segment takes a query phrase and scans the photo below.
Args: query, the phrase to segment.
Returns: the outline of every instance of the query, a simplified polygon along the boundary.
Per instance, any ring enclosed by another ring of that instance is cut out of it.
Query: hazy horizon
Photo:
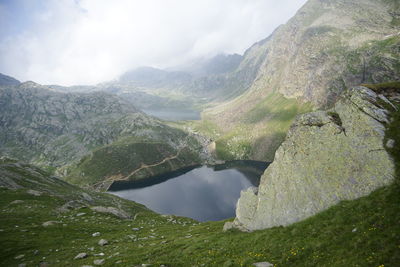
[[[22,81],[31,80],[44,84],[76,85],[81,84],[94,84],[113,79],[125,72],[141,66],[148,66],[160,68],[166,68],[189,63],[195,60],[212,57],[218,54],[241,54],[254,43],[267,37],[281,24],[285,23],[307,0],[256,0],[252,1],[244,0],[197,1],[169,0],[134,1],[124,0],[115,1],[97,0],[13,0],[0,0],[0,46],[0,73],[12,76]]]

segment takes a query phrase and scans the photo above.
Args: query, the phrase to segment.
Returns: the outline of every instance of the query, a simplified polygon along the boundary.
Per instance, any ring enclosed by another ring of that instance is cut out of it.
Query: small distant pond
[[[156,117],[160,119],[170,121],[191,120],[200,120],[201,118],[200,112],[195,110],[167,109],[143,109],[142,111],[149,115]]]
[[[199,221],[215,221],[233,217],[235,216],[236,203],[240,195],[240,191],[251,186],[258,186],[260,178],[269,163],[254,161],[231,161],[224,164],[217,165],[212,167],[204,166],[188,168],[181,170],[157,176],[140,181],[132,182],[116,182],[109,188],[109,193],[143,204],[152,210],[161,214],[170,214],[189,217]]]

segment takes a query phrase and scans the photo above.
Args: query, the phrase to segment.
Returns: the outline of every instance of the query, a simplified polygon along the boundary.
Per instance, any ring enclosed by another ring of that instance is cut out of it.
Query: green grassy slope
[[[308,103],[303,103],[298,100],[285,98],[279,93],[272,92],[248,111],[242,114],[234,114],[239,118],[233,128],[223,122],[217,124],[213,120],[213,114],[205,113],[202,121],[194,123],[193,127],[198,131],[213,138],[216,144],[216,154],[218,158],[226,160],[241,159],[249,159],[265,161],[272,161],[276,150],[284,139],[289,128],[296,115],[308,112],[312,110],[312,105]]]
[[[343,202],[332,208],[307,220],[288,227],[280,227],[249,233],[234,231],[222,233],[223,222],[198,223],[186,218],[163,217],[144,210],[132,203],[132,212],[138,213],[135,220],[122,220],[112,215],[95,213],[86,207],[58,214],[55,209],[67,201],[59,197],[45,195],[37,197],[26,194],[24,190],[11,191],[1,188],[0,213],[1,232],[0,239],[0,265],[5,266],[15,266],[21,263],[33,266],[45,261],[52,266],[81,266],[85,264],[93,264],[94,259],[106,259],[104,266],[130,266],[137,264],[149,263],[158,266],[162,264],[169,266],[251,266],[253,262],[268,261],[277,266],[395,266],[400,260],[400,196],[399,188],[393,185],[379,190],[367,197],[358,200]],[[55,226],[43,227],[42,223],[50,220],[59,221]],[[82,252],[88,253],[88,257],[84,259],[74,260],[75,255]],[[102,238],[108,240],[110,244],[103,247],[96,243]],[[9,204],[15,200],[24,200],[19,204]],[[96,232],[102,233],[98,238],[91,235]],[[20,255],[24,255],[23,259],[14,259]],[[137,232],[131,228],[141,228]],[[111,197],[104,194],[102,198]]]
[[[201,163],[198,153],[188,146],[180,148],[174,148],[166,143],[156,142],[137,141],[135,138],[125,138],[123,142],[120,141],[110,145],[94,150],[92,154],[83,158],[72,170],[65,179],[71,183],[84,186],[88,185],[93,187],[105,189],[110,185],[113,180],[125,179],[136,180],[175,170],[188,166],[197,165]]]

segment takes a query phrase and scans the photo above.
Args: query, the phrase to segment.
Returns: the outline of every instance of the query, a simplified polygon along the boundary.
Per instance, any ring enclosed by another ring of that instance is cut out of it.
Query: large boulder
[[[386,98],[365,87],[356,87],[344,93],[341,99],[335,104],[334,108],[328,111],[319,111],[301,115],[297,118],[289,131],[286,139],[276,152],[274,161],[265,172],[261,179],[259,189],[251,188],[242,192],[237,204],[235,224],[239,229],[255,230],[268,228],[281,225],[285,226],[304,219],[326,209],[342,200],[351,200],[367,195],[378,188],[390,184],[394,179],[394,165],[391,158],[384,148],[385,125],[389,120],[389,110],[394,108]]]

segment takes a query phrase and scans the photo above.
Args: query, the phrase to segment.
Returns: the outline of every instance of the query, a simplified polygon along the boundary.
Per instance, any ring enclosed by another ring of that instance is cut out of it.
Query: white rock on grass
[[[253,263],[253,266],[260,267],[271,267],[274,265],[268,262],[259,262],[257,263]]]
[[[94,237],[100,236],[100,232],[96,232],[91,235]]]
[[[93,261],[94,265],[102,265],[106,262],[105,261],[104,259],[97,259],[99,260],[95,260]]]
[[[80,253],[76,255],[74,259],[77,260],[78,259],[82,259],[87,257],[88,256],[87,253]]]
[[[39,191],[30,189],[30,190],[27,191],[28,194],[36,196],[41,196],[43,193]]]
[[[106,241],[108,240],[102,239],[98,242],[98,245],[103,246],[108,244],[110,242]]]
[[[25,202],[22,200],[15,200],[10,203],[11,205],[15,204],[19,204]]]
[[[60,223],[57,221],[48,221],[41,224],[43,225],[41,226],[46,227],[50,226]]]

